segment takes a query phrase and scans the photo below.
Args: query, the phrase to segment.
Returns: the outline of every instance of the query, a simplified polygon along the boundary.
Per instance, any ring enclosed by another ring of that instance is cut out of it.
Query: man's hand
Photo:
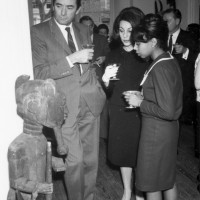
[[[174,46],[176,54],[184,54],[186,51],[188,49],[181,44],[175,44]]]
[[[92,60],[94,54],[94,50],[92,49],[84,49],[79,51],[72,53],[74,54],[69,55],[68,57],[73,64],[78,63],[87,63],[91,60]]]
[[[97,58],[96,61],[98,64],[102,64],[105,60],[105,56],[101,56]]]

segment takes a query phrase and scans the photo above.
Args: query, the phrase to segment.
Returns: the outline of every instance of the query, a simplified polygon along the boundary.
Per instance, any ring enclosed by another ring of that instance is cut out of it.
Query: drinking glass
[[[141,92],[139,91],[131,90],[127,90],[129,91],[124,91],[123,94],[124,96],[129,97],[131,97],[129,96],[133,94],[136,95],[141,95]],[[126,107],[128,109],[132,109],[137,107],[130,105]]]
[[[94,47],[95,45],[91,43],[89,44],[88,42],[87,44],[83,44],[82,47],[84,49],[94,49]],[[89,60],[89,62],[93,61],[91,60],[93,59]]]
[[[111,66],[118,68],[119,71],[120,64],[119,63],[115,63],[110,65],[113,65]],[[111,77],[110,80],[121,80],[115,76],[113,77]]]

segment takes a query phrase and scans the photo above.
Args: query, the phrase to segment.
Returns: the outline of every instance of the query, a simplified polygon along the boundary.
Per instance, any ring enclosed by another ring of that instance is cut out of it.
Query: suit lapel
[[[184,39],[183,41],[183,33],[181,29],[177,38],[176,43],[180,44],[183,43]]]
[[[54,19],[53,18],[49,21],[50,29],[52,34],[55,39],[66,52],[67,54],[71,54],[71,51],[61,31],[57,25]]]

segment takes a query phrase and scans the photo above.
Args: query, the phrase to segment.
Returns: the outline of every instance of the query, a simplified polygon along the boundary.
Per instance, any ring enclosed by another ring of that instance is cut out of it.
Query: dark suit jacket
[[[54,18],[50,19],[50,20],[37,25],[33,26],[31,30],[32,45],[34,76],[37,79],[44,79],[51,78],[55,80],[57,84],[61,91],[63,91],[66,96],[67,104],[68,111],[69,111],[67,120],[66,121],[66,125],[71,126],[75,123],[77,115],[79,111],[79,107],[80,97],[83,97],[94,116],[99,116],[102,110],[105,100],[105,95],[103,91],[101,86],[98,81],[94,70],[90,66],[89,64],[82,64],[83,72],[81,76],[79,71],[77,67],[70,68],[69,64],[66,58],[66,56],[71,54],[71,51],[59,28],[55,22]],[[81,49],[83,44],[90,43],[91,39],[88,30],[84,25],[77,23],[72,24],[75,35],[77,44],[79,49]]]
[[[94,32],[93,37],[93,42],[95,46],[94,47],[94,55],[93,60],[95,60],[99,57],[102,56],[106,56],[108,53],[110,51],[108,42],[106,37],[98,34],[96,34]]]
[[[93,44],[95,45],[94,48],[94,54],[93,61],[95,61],[98,57],[102,56],[106,56],[108,53],[110,51],[108,42],[106,37],[98,34],[96,34],[94,32],[93,37]],[[97,76],[98,76],[101,82],[101,78],[104,72],[104,65],[100,65],[102,66],[100,67],[97,65],[92,66],[95,67]]]
[[[175,54],[175,50],[173,50],[172,54],[178,61],[182,74],[183,82],[184,84],[189,81],[187,80],[192,78],[190,77],[193,76],[194,67],[195,57],[196,59],[195,46],[195,41],[194,41],[189,33],[190,32],[185,31],[181,29],[176,41],[176,43],[181,44],[185,47],[189,49],[189,54],[187,59],[184,59],[182,58],[183,54]]]

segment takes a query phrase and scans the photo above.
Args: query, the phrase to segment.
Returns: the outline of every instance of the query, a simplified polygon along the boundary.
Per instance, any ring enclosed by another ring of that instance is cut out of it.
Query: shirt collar
[[[62,25],[57,22],[55,18],[54,19],[55,21],[58,26],[61,30],[65,30],[66,27],[70,27],[70,31],[72,27],[72,23],[69,24],[71,25]]]
[[[177,37],[178,36],[180,32],[180,28],[172,34],[174,36],[172,37]],[[170,35],[171,35],[171,34],[170,33]]]

